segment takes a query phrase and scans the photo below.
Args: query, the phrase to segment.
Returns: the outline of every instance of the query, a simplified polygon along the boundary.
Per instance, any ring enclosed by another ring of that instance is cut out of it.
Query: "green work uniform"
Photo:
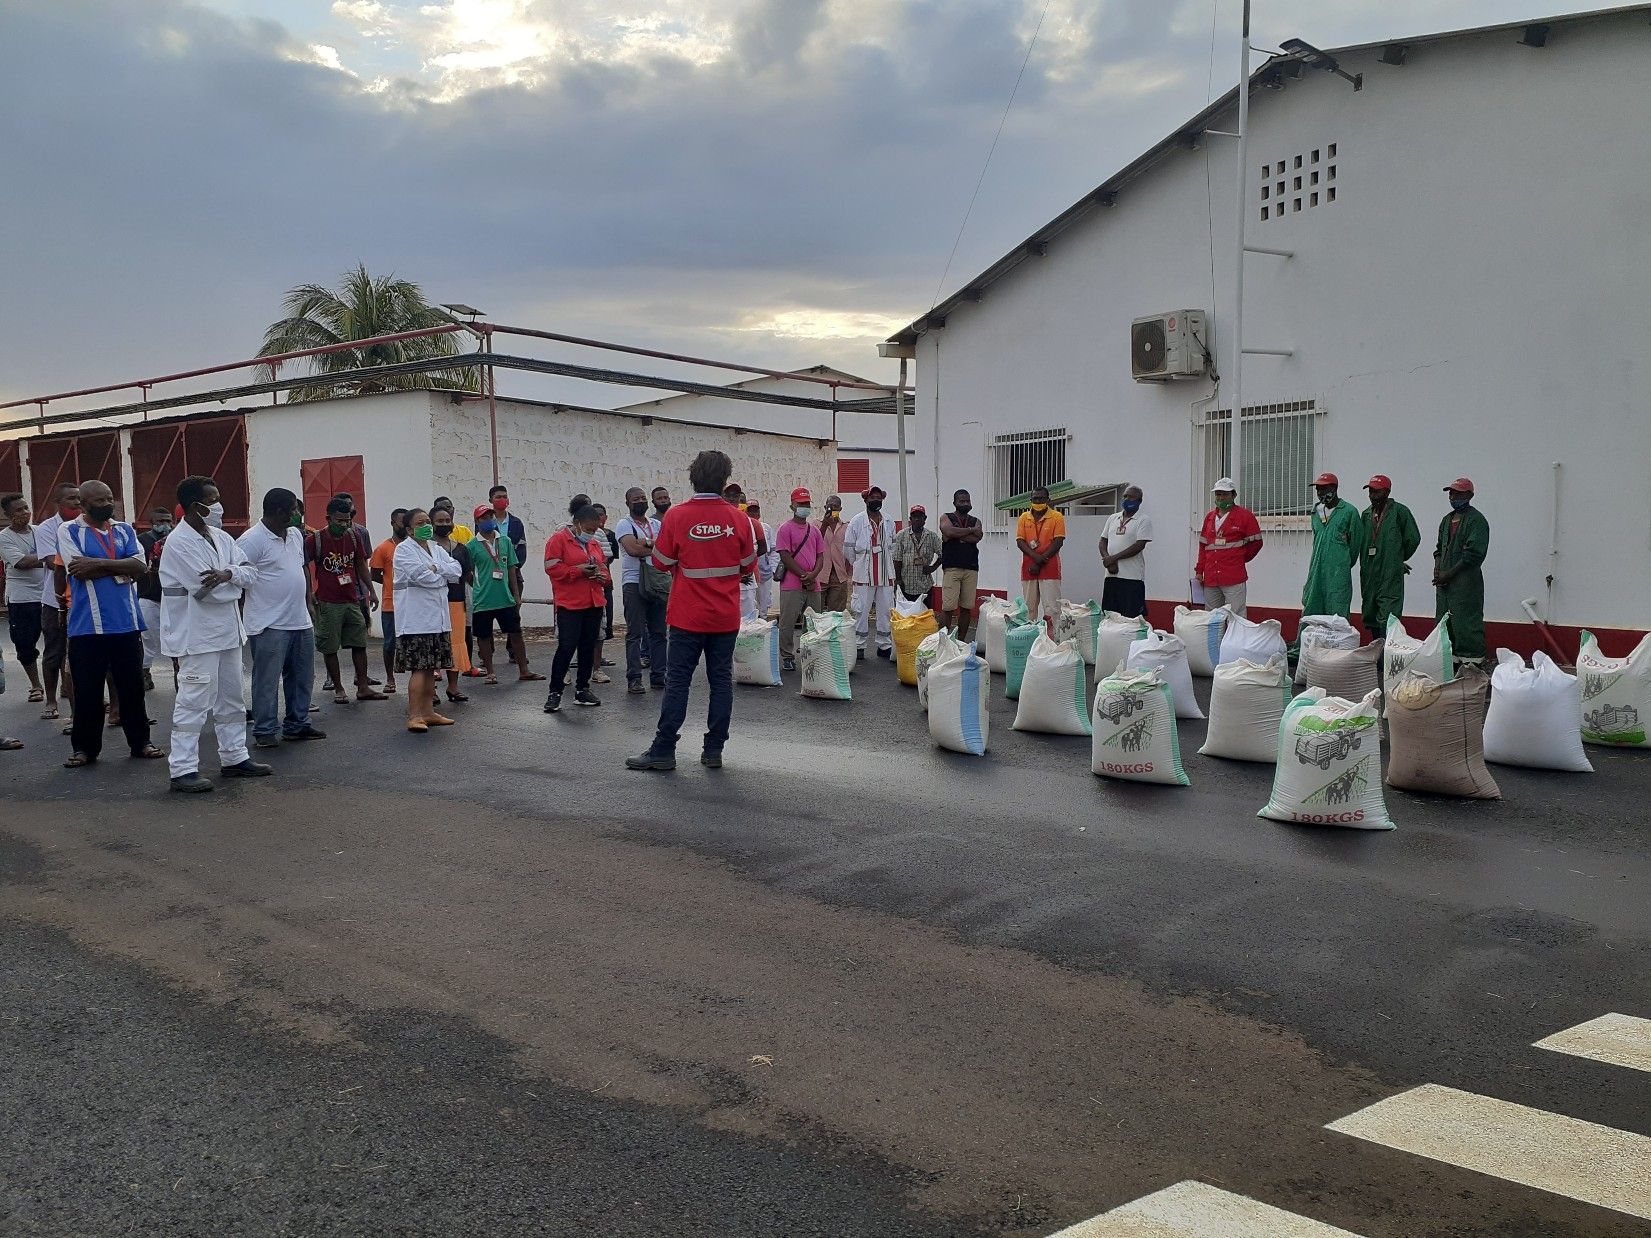
[[[1311,560],[1302,598],[1303,615],[1347,615],[1351,612],[1352,590],[1352,566],[1363,550],[1363,527],[1356,509],[1344,500],[1331,509],[1316,503],[1311,517],[1313,540]]]
[[[1484,586],[1482,565],[1488,553],[1489,527],[1486,517],[1477,509],[1470,506],[1459,511],[1453,510],[1441,519],[1435,554],[1435,571],[1451,574],[1447,582],[1437,586],[1436,617],[1449,616],[1448,628],[1455,657],[1467,659],[1483,659],[1487,653],[1484,625]]]
[[[518,567],[514,546],[507,537],[497,536],[490,545],[484,536],[477,534],[471,540],[468,550],[475,572],[472,584],[471,610],[476,613],[511,608],[516,602],[511,580],[514,568]]]
[[[1408,561],[1420,546],[1421,535],[1411,511],[1404,505],[1390,499],[1383,512],[1377,513],[1372,506],[1362,513],[1364,549],[1359,560],[1363,624],[1370,639],[1381,639],[1385,634],[1389,617],[1402,614],[1404,598],[1404,578],[1408,571]]]

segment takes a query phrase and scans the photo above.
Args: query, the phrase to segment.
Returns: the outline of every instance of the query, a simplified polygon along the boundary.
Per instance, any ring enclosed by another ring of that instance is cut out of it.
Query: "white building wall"
[[[1557,25],[1547,48],[1521,47],[1515,30],[1412,46],[1407,66],[1380,65],[1376,52],[1346,55],[1343,66],[1366,77],[1361,93],[1323,72],[1252,97],[1250,243],[1294,250],[1290,260],[1251,255],[1246,270],[1246,343],[1294,348],[1292,358],[1245,358],[1245,405],[1313,398],[1325,409],[1318,455],[1351,500],[1374,471],[1394,476],[1396,497],[1412,505],[1425,536],[1407,590],[1407,612],[1431,614],[1430,553],[1448,479],[1472,475],[1492,528],[1487,617],[1521,620],[1520,598],[1535,596],[1553,622],[1645,627],[1651,619],[1651,488],[1644,483],[1651,447],[1645,334],[1651,326],[1651,164],[1629,154],[1643,149],[1642,78],[1651,40],[1643,15]],[[1140,385],[1129,378],[1129,322],[1136,316],[1183,308],[1213,309],[1221,369],[1231,372],[1233,142],[1210,137],[1213,150],[1177,153],[1122,190],[1116,206],[1085,219],[918,342],[915,491],[933,502],[962,484],[987,508],[986,436],[1065,425],[1072,433],[1066,473],[1082,483],[1131,479],[1143,486],[1158,530],[1147,571],[1150,597],[1184,598],[1195,524],[1206,503],[1191,407],[1224,407],[1231,396],[1207,381]],[[1338,201],[1261,224],[1259,165],[1337,142]],[[1251,604],[1296,607],[1310,546],[1304,533],[1279,533],[1252,566]],[[1071,518],[1067,595],[1099,596],[1098,518]],[[1013,589],[1017,563],[1009,534],[985,542],[984,583]],[[1550,558],[1558,462],[1557,556]]]

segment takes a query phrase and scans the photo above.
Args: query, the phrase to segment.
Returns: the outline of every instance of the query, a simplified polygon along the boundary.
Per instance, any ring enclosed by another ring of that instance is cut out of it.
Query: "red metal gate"
[[[119,435],[118,431],[97,431],[25,440],[31,480],[31,498],[37,520],[49,517],[54,511],[51,502],[53,491],[62,483],[77,484],[84,480],[99,479],[109,486],[118,505],[124,498],[122,474],[118,459]]]
[[[139,528],[148,527],[150,508],[174,508],[177,484],[187,475],[211,476],[219,487],[226,529],[237,534],[247,527],[251,519],[245,422],[244,416],[235,415],[132,427],[130,448],[135,500],[128,515]]]
[[[359,455],[333,457],[301,460],[301,478],[306,524],[312,528],[321,528],[326,522],[325,512],[328,501],[337,493],[349,493],[355,501],[359,522],[366,512],[366,498],[364,486],[364,459]]]
[[[18,493],[22,492],[21,470],[22,462],[20,446],[20,440],[0,440],[0,494]]]

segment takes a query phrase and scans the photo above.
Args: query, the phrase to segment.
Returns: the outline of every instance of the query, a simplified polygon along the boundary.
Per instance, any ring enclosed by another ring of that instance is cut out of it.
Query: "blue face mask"
[[[1122,510],[1127,514],[1134,514],[1140,508],[1140,500],[1126,499],[1121,502]]]
[[[497,521],[491,518],[483,518],[476,523],[477,531],[485,534],[495,532],[497,528]]]
[[[1467,509],[1471,503],[1471,496],[1466,497],[1456,498],[1450,498],[1450,504],[1453,509],[1457,511],[1461,511]]]

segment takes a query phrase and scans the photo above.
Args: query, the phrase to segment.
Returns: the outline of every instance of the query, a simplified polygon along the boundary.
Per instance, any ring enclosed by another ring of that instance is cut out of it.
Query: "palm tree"
[[[269,356],[355,340],[451,324],[457,321],[442,309],[429,305],[419,285],[392,275],[374,279],[362,263],[343,276],[337,292],[317,284],[302,284],[288,291],[284,300],[285,316],[268,327],[258,356]],[[362,368],[457,355],[461,350],[459,332],[343,349],[305,359],[318,375],[337,374]],[[409,389],[479,390],[478,371],[474,366],[317,383],[288,390],[288,402],[322,399],[334,396]],[[281,363],[271,363],[268,368],[273,379]]]

